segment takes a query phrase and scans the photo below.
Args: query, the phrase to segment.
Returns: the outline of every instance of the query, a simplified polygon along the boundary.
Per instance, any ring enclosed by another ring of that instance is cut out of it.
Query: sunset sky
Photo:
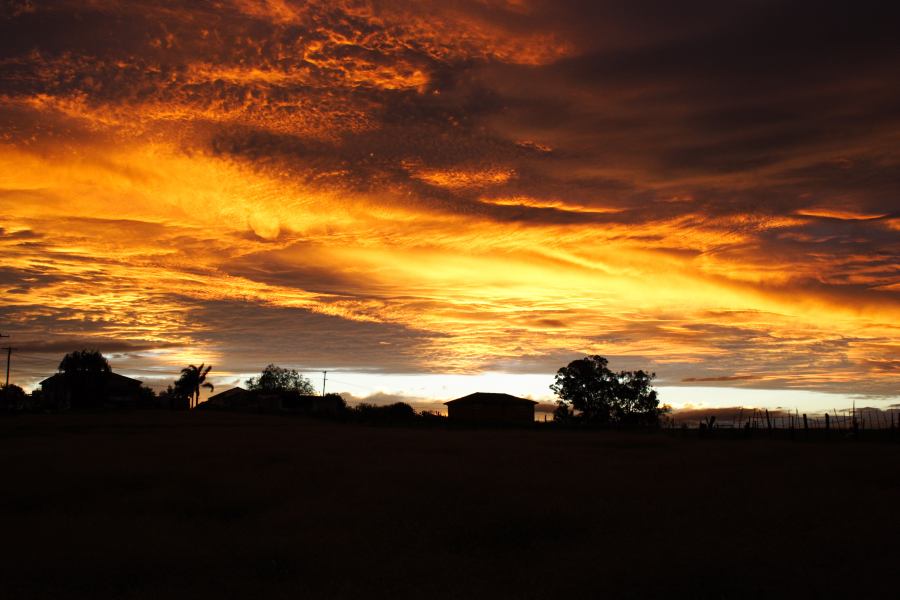
[[[29,389],[54,371],[64,353],[84,346],[103,350],[116,370],[163,389],[187,363],[213,363],[212,381],[223,390],[271,362],[300,369],[321,385],[321,369],[329,370],[329,390],[378,399],[443,400],[475,391],[504,391],[548,400],[554,370],[586,354],[603,354],[613,367],[656,370],[662,401],[674,404],[840,407],[856,401],[879,408],[900,402],[900,39],[886,3],[758,0],[672,1],[451,0],[386,2],[15,0],[0,7],[0,328],[14,348],[11,381]]]

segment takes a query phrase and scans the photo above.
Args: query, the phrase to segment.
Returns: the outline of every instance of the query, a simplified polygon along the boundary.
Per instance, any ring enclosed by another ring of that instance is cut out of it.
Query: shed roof
[[[539,403],[535,401],[518,397],[503,393],[491,393],[477,392],[460,398],[444,402],[445,405],[456,404],[527,404],[534,405]]]

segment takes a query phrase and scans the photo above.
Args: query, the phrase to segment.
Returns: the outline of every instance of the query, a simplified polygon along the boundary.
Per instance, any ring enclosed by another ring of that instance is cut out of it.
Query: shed
[[[445,402],[448,409],[448,416],[451,421],[455,421],[475,423],[511,423],[530,424],[534,422],[534,418],[536,401],[501,393],[488,393],[479,392]]]

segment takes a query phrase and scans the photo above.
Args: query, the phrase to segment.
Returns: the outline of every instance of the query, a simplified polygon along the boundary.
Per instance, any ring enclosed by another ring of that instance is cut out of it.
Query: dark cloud
[[[216,301],[212,302],[192,302],[185,300],[191,307],[190,316],[198,337],[221,352],[230,369],[245,372],[254,372],[261,369],[260,360],[297,367],[307,371],[339,366],[344,369],[377,372],[409,373],[420,371],[430,358],[428,348],[435,335],[394,324],[355,321],[305,310],[264,306],[249,302]]]
[[[16,340],[17,351],[29,353],[52,354],[61,356],[72,351],[84,349],[98,350],[103,353],[122,353],[135,352],[173,347],[175,345],[156,341],[136,342],[127,340],[103,338],[94,336],[82,338],[65,336],[61,336],[51,340]]]

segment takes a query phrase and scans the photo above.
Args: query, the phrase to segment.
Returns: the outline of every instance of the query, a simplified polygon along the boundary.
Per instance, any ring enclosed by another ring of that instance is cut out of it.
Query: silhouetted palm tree
[[[182,369],[180,378],[176,383],[176,388],[187,396],[190,401],[190,407],[193,408],[199,404],[200,388],[205,387],[211,391],[215,390],[213,384],[206,382],[206,377],[212,367],[206,366],[202,363],[199,367],[192,365]]]

